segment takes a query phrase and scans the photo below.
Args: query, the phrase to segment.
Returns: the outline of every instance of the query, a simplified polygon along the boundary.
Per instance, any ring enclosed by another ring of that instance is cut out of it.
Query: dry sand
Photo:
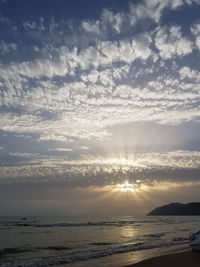
[[[129,265],[127,266],[132,267],[130,266],[137,267],[200,267],[200,253],[190,251],[186,251],[186,252],[170,254],[169,255],[165,255],[149,259],[143,261],[135,264]]]

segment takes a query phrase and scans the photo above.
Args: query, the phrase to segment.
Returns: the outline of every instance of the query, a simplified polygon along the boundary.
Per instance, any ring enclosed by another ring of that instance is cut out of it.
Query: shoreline
[[[96,259],[94,258],[87,261],[84,261],[80,262],[80,261],[72,263],[70,266],[77,267],[86,267],[84,266],[91,267],[97,266],[106,267],[124,267],[137,266],[145,261],[156,258],[168,255],[176,254],[181,254],[186,252],[191,251],[189,247],[185,247],[183,248],[177,248],[177,250],[176,251],[172,250],[168,250],[168,251],[160,249],[155,253],[155,249],[146,250],[142,251],[137,251],[119,254],[117,254]],[[144,266],[154,267],[154,263],[153,265],[149,265],[149,263]],[[160,264],[162,265],[155,265],[161,267],[164,265]],[[198,265],[194,265],[199,267],[200,266],[199,262]],[[68,267],[68,264],[64,265],[62,265]],[[189,265],[189,267],[193,267],[193,265]],[[178,265],[178,267],[182,266],[183,265]],[[171,267],[171,265],[168,265],[168,267]]]
[[[200,266],[200,253],[196,252],[194,252],[191,250],[186,250],[188,251],[174,253],[163,255],[151,258],[141,261],[140,262],[124,266],[125,267],[161,267],[159,266],[166,267],[191,267],[196,267]]]

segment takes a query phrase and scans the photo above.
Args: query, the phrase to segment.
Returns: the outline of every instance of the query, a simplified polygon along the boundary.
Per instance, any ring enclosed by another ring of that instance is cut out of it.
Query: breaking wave
[[[184,238],[178,238],[171,240],[171,242],[166,242],[160,243],[156,245],[155,244],[143,243],[141,242],[132,244],[124,245],[117,246],[100,250],[91,249],[91,250],[75,252],[70,254],[66,256],[62,256],[49,258],[40,258],[29,260],[17,262],[10,263],[6,263],[1,265],[3,267],[20,267],[18,266],[25,267],[44,267],[53,266],[61,264],[69,264],[78,261],[84,261],[95,258],[99,258],[107,256],[111,256],[117,254],[132,252],[145,250],[159,248],[165,248],[182,244],[188,243],[188,239]],[[4,249],[4,253],[19,253],[25,250],[18,248],[12,248],[10,249]],[[42,248],[40,249],[68,250],[72,248],[67,247],[63,247],[49,246],[51,247]],[[96,243],[96,245],[109,245],[106,243]]]
[[[116,221],[94,221],[71,223],[65,223],[67,222],[59,223],[40,223],[36,221],[16,221],[0,222],[4,227],[9,227],[13,226],[18,227],[75,227],[102,226],[118,226],[118,227],[122,226],[126,226],[130,225],[139,226],[142,224],[148,223],[149,224],[153,223],[154,224],[166,223],[166,222],[171,224],[176,222],[172,221],[169,221],[166,217],[166,219],[148,220],[136,220]]]

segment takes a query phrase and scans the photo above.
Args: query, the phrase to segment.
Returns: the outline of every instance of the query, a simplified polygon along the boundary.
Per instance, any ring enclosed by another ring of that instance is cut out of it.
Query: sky
[[[171,202],[185,202],[199,201],[200,179],[200,55],[200,0],[83,0],[42,0],[0,0],[0,173],[0,214],[7,215],[143,215],[158,206]]]

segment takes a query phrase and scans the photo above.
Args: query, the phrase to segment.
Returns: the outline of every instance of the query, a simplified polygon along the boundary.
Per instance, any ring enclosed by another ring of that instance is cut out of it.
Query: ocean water
[[[184,250],[189,248],[188,239],[189,233],[200,230],[200,217],[196,216],[166,217],[149,216],[141,217],[124,216],[118,217],[69,217],[28,217],[26,221],[19,217],[0,217],[0,266],[12,267],[19,266],[23,267],[30,266],[67,266],[119,266],[123,263],[128,263],[127,258],[131,262],[136,262],[145,258],[165,253]],[[125,260],[120,262],[120,257]]]

